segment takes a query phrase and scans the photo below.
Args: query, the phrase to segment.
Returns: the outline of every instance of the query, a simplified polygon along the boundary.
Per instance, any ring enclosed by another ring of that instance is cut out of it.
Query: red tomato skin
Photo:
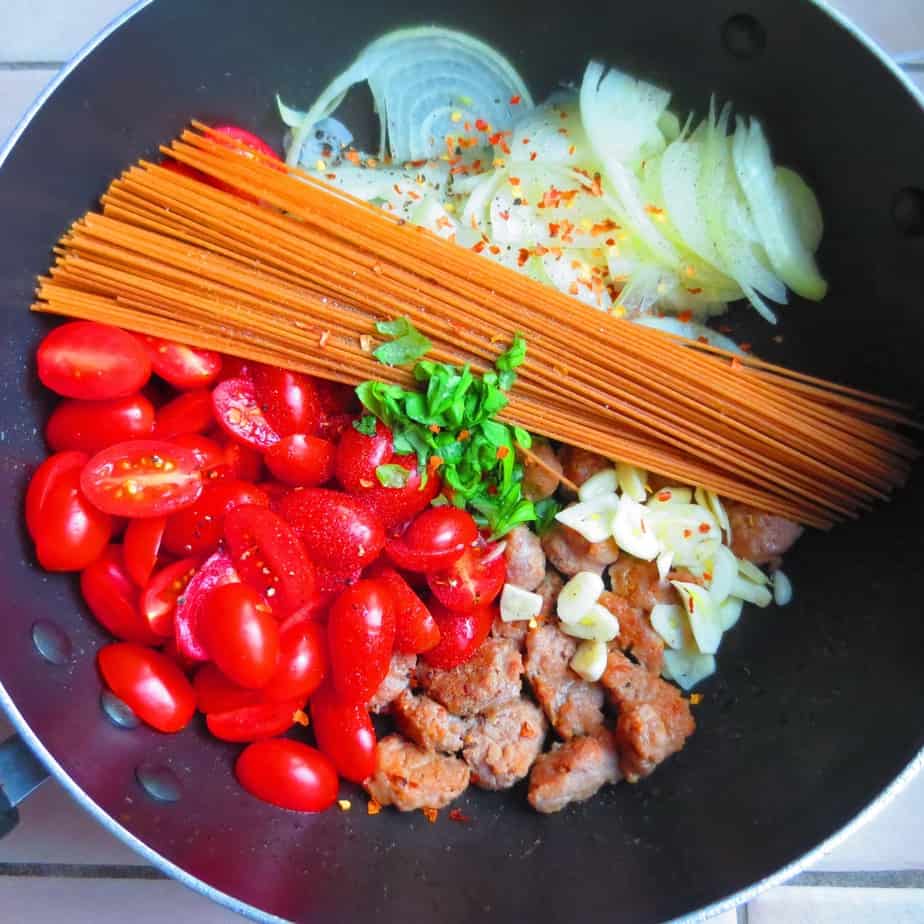
[[[294,740],[282,738],[274,738],[250,744],[240,755],[235,766],[235,775],[244,789],[256,798],[285,809],[306,812],[319,812],[333,805],[338,793],[338,780],[336,771],[330,760],[317,750]]]
[[[335,471],[337,479],[344,489],[351,493],[361,493],[376,486],[381,486],[376,474],[378,466],[389,463],[394,455],[392,431],[380,421],[376,420],[376,431],[373,437],[360,432],[353,426],[344,430],[337,446],[335,464]]]
[[[214,415],[220,426],[230,438],[252,448],[262,451],[280,440],[280,435],[269,422],[258,402],[253,381],[247,378],[223,379],[212,391],[212,398]]]
[[[388,558],[399,568],[405,571],[426,574],[442,571],[449,567],[463,555],[466,547],[460,545],[443,550],[434,551],[413,547],[402,536],[387,541],[385,551]]]
[[[261,453],[255,449],[227,438],[224,447],[226,477],[246,481],[255,482],[259,480],[262,472],[263,465]]]
[[[122,642],[105,645],[97,656],[99,669],[108,688],[129,706],[142,721],[159,731],[166,733],[176,733],[187,726],[195,711],[195,698],[192,685],[177,665],[163,654],[141,645]]]
[[[257,704],[264,698],[262,691],[239,686],[225,676],[216,665],[209,662],[203,664],[196,672],[193,681],[197,709],[207,715],[215,713],[228,713]]]
[[[293,700],[288,702],[261,702],[239,708],[233,711],[208,714],[206,720],[207,727],[213,736],[221,740],[238,743],[249,742],[273,738],[286,732],[295,723],[295,714],[304,705],[304,701]]]
[[[301,434],[294,434],[284,437],[265,452],[264,460],[272,475],[280,481],[292,486],[316,487],[331,480],[334,470],[335,446],[330,440]]]
[[[477,525],[471,515],[465,511],[450,505],[428,509],[419,514],[410,525],[404,535],[405,542],[414,549],[425,551],[439,552],[468,547],[479,538]]]
[[[256,591],[244,584],[227,584],[215,588],[206,596],[199,620],[199,636],[211,659],[228,678],[244,687],[258,689],[267,685],[275,672],[279,658],[279,629],[271,611]]]
[[[387,674],[395,637],[394,605],[390,592],[384,584],[370,580],[361,580],[342,592],[331,606],[328,618],[328,641],[332,679],[339,698],[348,702],[365,703],[372,697]]]
[[[44,338],[37,351],[38,377],[46,387],[65,397],[88,400],[114,399],[128,396],[141,389],[150,377],[151,369],[150,360],[141,342],[133,335],[118,328],[90,321],[73,321],[55,328]]]
[[[82,469],[90,457],[84,452],[62,452],[50,456],[42,462],[31,477],[27,490],[25,503],[27,528],[31,537],[35,539],[40,512],[47,498],[64,473],[72,469]]]
[[[159,645],[164,640],[152,631],[139,609],[139,591],[125,571],[121,545],[110,545],[99,558],[82,571],[80,579],[81,593],[92,613],[99,623],[118,639],[143,645]]]
[[[383,523],[387,529],[394,529],[428,508],[431,502],[441,490],[441,480],[431,473],[422,488],[415,457],[407,455],[392,456],[390,463],[400,465],[409,471],[408,481],[402,488],[388,488],[377,482],[375,486],[356,495],[366,508],[374,512]]]
[[[178,599],[182,594],[197,571],[199,560],[192,558],[187,558],[166,566],[153,576],[141,595],[140,604],[141,613],[154,633],[162,637],[171,637],[175,630],[175,613]]]
[[[46,425],[45,434],[46,441],[54,452],[69,451],[79,451],[93,455],[115,443],[146,438],[152,434],[154,423],[154,405],[140,393],[124,397],[98,401],[87,401],[67,399],[59,403],[52,413]]]
[[[226,354],[221,354],[222,364],[222,368],[220,376],[221,380],[232,378],[250,378],[250,369],[254,364],[250,361],[239,357]]]
[[[184,163],[170,159],[164,161],[159,165],[172,172],[191,179],[202,181],[206,181],[207,177],[200,171]],[[156,339],[154,338],[145,338],[148,339]]]
[[[208,387],[217,380],[222,370],[222,356],[214,351],[197,348],[150,336],[141,338],[151,360],[153,372],[178,390],[185,390]],[[199,177],[203,176],[198,171],[194,171]]]
[[[355,414],[336,414],[324,413],[317,434],[336,443],[359,416]]]
[[[350,495],[323,488],[308,488],[303,490],[294,491],[279,504],[279,512],[292,526],[303,542],[310,558],[317,564],[336,571],[341,571],[368,566],[379,554],[385,541],[384,528],[379,520]]]
[[[328,660],[326,640],[326,633],[320,624],[311,620],[280,626],[280,654],[278,667],[268,685],[260,691],[265,700],[276,702],[299,701],[303,704],[318,688],[328,672]]]
[[[488,606],[465,613],[459,613],[448,610],[436,599],[428,601],[428,607],[439,627],[441,635],[439,644],[421,657],[434,668],[448,670],[467,661],[486,638],[493,623],[497,611],[496,607]]]
[[[279,161],[280,157],[272,147],[260,137],[238,126],[231,124],[221,124],[213,127],[214,131],[227,136],[254,149],[268,158]]]
[[[377,738],[365,704],[345,702],[339,698],[331,684],[323,684],[310,701],[312,727],[319,749],[330,759],[341,776],[356,783],[361,783],[375,772]]]
[[[123,541],[123,551],[126,570],[137,585],[143,588],[147,585],[156,564],[167,520],[166,517],[135,518],[129,522],[125,531]]]
[[[502,554],[497,554],[497,546],[492,545],[482,549],[468,547],[462,557],[445,570],[427,574],[427,581],[433,595],[449,609],[459,612],[464,612],[487,606],[493,602],[500,593],[506,580],[506,560]]]
[[[396,651],[411,654],[419,654],[432,649],[440,642],[440,630],[431,613],[418,595],[396,570],[386,565],[380,560],[374,564],[367,576],[378,581],[388,587],[393,599],[396,629],[394,647]]]
[[[354,387],[345,384],[317,378],[312,379],[322,410],[326,416],[335,415],[354,415],[362,409]]]
[[[199,635],[199,627],[200,617],[206,600],[211,590],[221,585],[240,582],[229,555],[220,550],[207,559],[190,581],[186,588],[182,597],[178,600],[175,615],[175,628],[177,647],[183,656],[194,661],[208,661],[208,654]]]
[[[198,389],[182,393],[164,405],[157,412],[154,434],[157,439],[172,440],[177,436],[202,433],[210,427],[214,420],[211,392],[207,389]]]
[[[281,437],[297,434],[313,435],[318,432],[322,415],[321,407],[313,381],[310,377],[294,372],[264,365],[255,365],[251,372],[257,404],[271,427]]]

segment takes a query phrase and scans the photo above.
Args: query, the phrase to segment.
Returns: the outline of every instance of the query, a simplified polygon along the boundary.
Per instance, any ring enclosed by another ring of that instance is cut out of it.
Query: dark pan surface
[[[44,453],[40,431],[50,403],[35,387],[32,352],[46,325],[27,313],[35,275],[46,269],[53,241],[125,165],[177,133],[190,117],[235,121],[279,141],[272,97],[277,89],[292,105],[305,105],[367,40],[396,25],[433,20],[434,5],[423,2],[317,4],[293,0],[160,0],[138,14],[78,67],[36,116],[0,173],[0,294],[5,330],[0,346],[0,496],[8,501],[0,558],[5,624],[0,656],[0,680],[22,715],[64,770],[112,818],[168,860],[214,887],[264,911],[304,921],[656,921],[691,912],[760,881],[829,837],[876,797],[924,746],[924,631],[919,594],[924,478],[861,523],[802,540],[787,567],[796,589],[795,603],[782,611],[749,611],[720,653],[720,675],[704,684],[698,731],[686,749],[643,784],[613,788],[588,804],[546,819],[527,811],[521,790],[506,797],[472,792],[461,805],[473,820],[469,825],[386,812],[370,819],[357,791],[352,812],[311,817],[286,814],[250,799],[232,781],[234,752],[193,728],[176,737],[116,729],[101,714],[93,656],[104,634],[83,615],[72,580],[38,572],[19,521],[25,479]],[[822,306],[795,303],[773,331],[737,311],[731,321],[766,356],[855,384],[920,399],[924,396],[923,238],[901,234],[891,219],[892,198],[902,187],[924,187],[924,117],[915,99],[867,49],[808,2],[613,0],[562,5],[542,0],[499,3],[456,0],[438,20],[476,32],[511,55],[540,98],[561,79],[575,80],[594,53],[673,87],[679,103],[704,109],[712,91],[765,118],[780,159],[802,170],[821,196],[828,227],[822,258],[832,291]],[[722,48],[722,25],[733,14],[754,14],[766,32],[766,49],[754,58],[735,57]],[[29,632],[38,618],[52,619],[70,635],[76,655],[67,667],[48,666],[35,652]],[[180,779],[183,796],[175,803],[155,803],[138,786],[134,769],[145,761],[169,765]]]

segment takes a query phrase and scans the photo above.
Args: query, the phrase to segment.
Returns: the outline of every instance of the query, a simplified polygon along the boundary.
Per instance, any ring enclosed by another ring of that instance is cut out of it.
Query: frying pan
[[[642,783],[611,788],[587,803],[548,818],[529,812],[521,788],[503,796],[471,790],[460,802],[470,824],[386,811],[368,818],[355,791],[352,812],[296,816],[260,803],[241,792],[230,772],[237,748],[219,743],[195,725],[176,737],[121,727],[102,710],[93,653],[107,639],[80,604],[73,579],[39,572],[20,523],[24,484],[45,451],[40,434],[50,401],[37,387],[32,356],[48,324],[27,312],[35,276],[48,266],[50,246],[69,222],[92,206],[112,175],[179,132],[191,117],[237,122],[279,143],[272,93],[302,106],[372,38],[397,25],[434,21],[436,9],[424,0],[324,4],[292,0],[162,0],[139,6],[83,54],[14,138],[0,172],[0,294],[5,330],[0,347],[0,487],[8,525],[0,537],[0,583],[4,597],[0,700],[21,735],[0,751],[0,779],[12,804],[48,769],[94,817],[166,873],[246,915],[307,921],[621,921],[700,920],[792,874],[885,801],[924,760],[924,631],[919,596],[924,477],[916,477],[894,502],[845,527],[805,536],[788,560],[796,601],[784,610],[750,611],[722,647],[719,674],[703,685],[697,732],[684,750]],[[911,400],[924,397],[924,156],[923,100],[874,47],[819,3],[772,0],[584,0],[564,6],[547,0],[458,0],[439,11],[439,22],[479,34],[511,57],[540,99],[561,81],[578,79],[589,56],[598,56],[676,90],[674,105],[703,111],[712,92],[765,120],[779,161],[798,168],[818,192],[828,225],[820,257],[832,290],[820,306],[794,301],[775,330],[736,309],[729,323],[766,358]],[[354,92],[344,121],[371,129],[367,98]]]

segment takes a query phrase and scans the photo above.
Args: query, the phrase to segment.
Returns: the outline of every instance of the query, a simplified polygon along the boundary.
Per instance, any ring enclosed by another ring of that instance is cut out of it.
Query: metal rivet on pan
[[[109,720],[115,725],[122,728],[131,729],[138,727],[140,721],[132,709],[123,701],[108,690],[104,690],[101,695],[100,701],[102,709]]]
[[[56,623],[48,620],[39,620],[32,625],[32,638],[34,646],[43,659],[50,663],[57,665],[64,665],[71,660],[73,648],[70,638]]]
[[[755,17],[749,14],[737,14],[726,20],[721,31],[723,45],[728,52],[734,56],[743,59],[756,57],[765,49],[767,41],[765,29]]]
[[[893,221],[898,231],[902,234],[908,236],[921,236],[924,232],[924,191],[909,186],[900,190],[894,195],[891,208]]]
[[[136,771],[136,778],[144,790],[153,798],[159,801],[170,802],[177,802],[181,796],[181,785],[176,775],[168,766],[151,764],[141,764]]]

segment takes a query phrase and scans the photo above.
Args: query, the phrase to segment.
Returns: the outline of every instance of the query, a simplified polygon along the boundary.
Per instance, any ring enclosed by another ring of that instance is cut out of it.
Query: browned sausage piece
[[[612,538],[596,543],[591,543],[574,530],[557,522],[542,536],[542,546],[549,562],[561,573],[570,577],[581,571],[601,573],[604,567],[616,561],[620,555],[619,547]]]
[[[376,752],[376,771],[364,784],[366,791],[379,805],[393,805],[401,811],[411,811],[424,808],[440,809],[456,799],[468,786],[470,775],[469,767],[460,759],[425,750],[397,735],[390,735],[378,742]]]
[[[533,590],[543,598],[542,608],[535,620],[536,625],[541,625],[548,621],[554,614],[558,596],[563,584],[562,578],[554,570],[548,569],[540,584]],[[504,622],[498,614],[494,621],[491,632],[494,637],[508,639],[514,642],[522,652],[524,648],[526,636],[530,629],[530,620],[519,620],[512,622]]]
[[[406,737],[426,749],[455,753],[462,749],[467,725],[466,721],[452,714],[440,704],[426,696],[416,696],[406,689],[392,704],[392,715],[399,731]]]
[[[759,511],[750,506],[726,501],[725,505],[731,527],[732,541],[731,548],[736,555],[759,565],[768,564],[784,555],[801,535],[804,529],[798,524],[779,516]]]
[[[579,487],[593,475],[602,470],[613,467],[613,463],[601,456],[578,447],[562,446],[559,452],[559,459],[561,463],[563,476]]]
[[[605,784],[619,782],[621,775],[615,744],[611,732],[601,728],[595,735],[577,737],[555,747],[537,759],[530,776],[528,799],[533,808],[542,813],[558,812],[570,803],[583,801],[591,797]]]
[[[656,562],[646,562],[629,555],[623,554],[618,561],[611,565],[608,571],[613,593],[624,599],[631,605],[649,612],[658,603],[675,604],[680,602],[676,591],[667,579],[660,580]]]
[[[539,458],[543,464],[539,464],[527,457],[524,461],[524,475],[521,485],[524,496],[529,500],[538,501],[550,497],[557,489],[559,485],[562,466],[550,444],[544,441],[534,440],[531,451],[533,455]]]
[[[396,652],[392,656],[389,667],[389,671],[370,701],[368,705],[371,712],[376,713],[381,713],[408,687],[417,662],[416,655]]]
[[[458,716],[471,716],[497,705],[519,697],[521,689],[521,678],[524,668],[522,657],[515,644],[509,640],[488,637],[468,661],[450,670],[440,670],[424,664],[418,671],[418,680],[429,696]]]
[[[584,681],[570,669],[569,663],[576,649],[576,641],[563,633],[555,625],[547,624],[528,633],[526,641],[526,674],[535,695],[556,731],[565,739],[589,733],[603,725],[603,692],[599,685]]]
[[[471,783],[485,789],[494,790],[507,789],[526,776],[530,768],[542,750],[547,729],[547,723],[541,710],[531,701],[521,698],[487,710],[473,722],[466,735],[463,758],[471,769]]]
[[[511,530],[505,537],[506,544],[505,555],[507,566],[507,582],[528,591],[533,591],[542,581],[546,572],[546,558],[540,538],[527,526],[521,525]]]
[[[661,637],[652,627],[645,613],[621,597],[611,592],[604,592],[598,601],[615,615],[619,623],[620,630],[615,642],[618,647],[625,652],[630,652],[635,659],[651,673],[660,675],[663,663],[664,643]]]

